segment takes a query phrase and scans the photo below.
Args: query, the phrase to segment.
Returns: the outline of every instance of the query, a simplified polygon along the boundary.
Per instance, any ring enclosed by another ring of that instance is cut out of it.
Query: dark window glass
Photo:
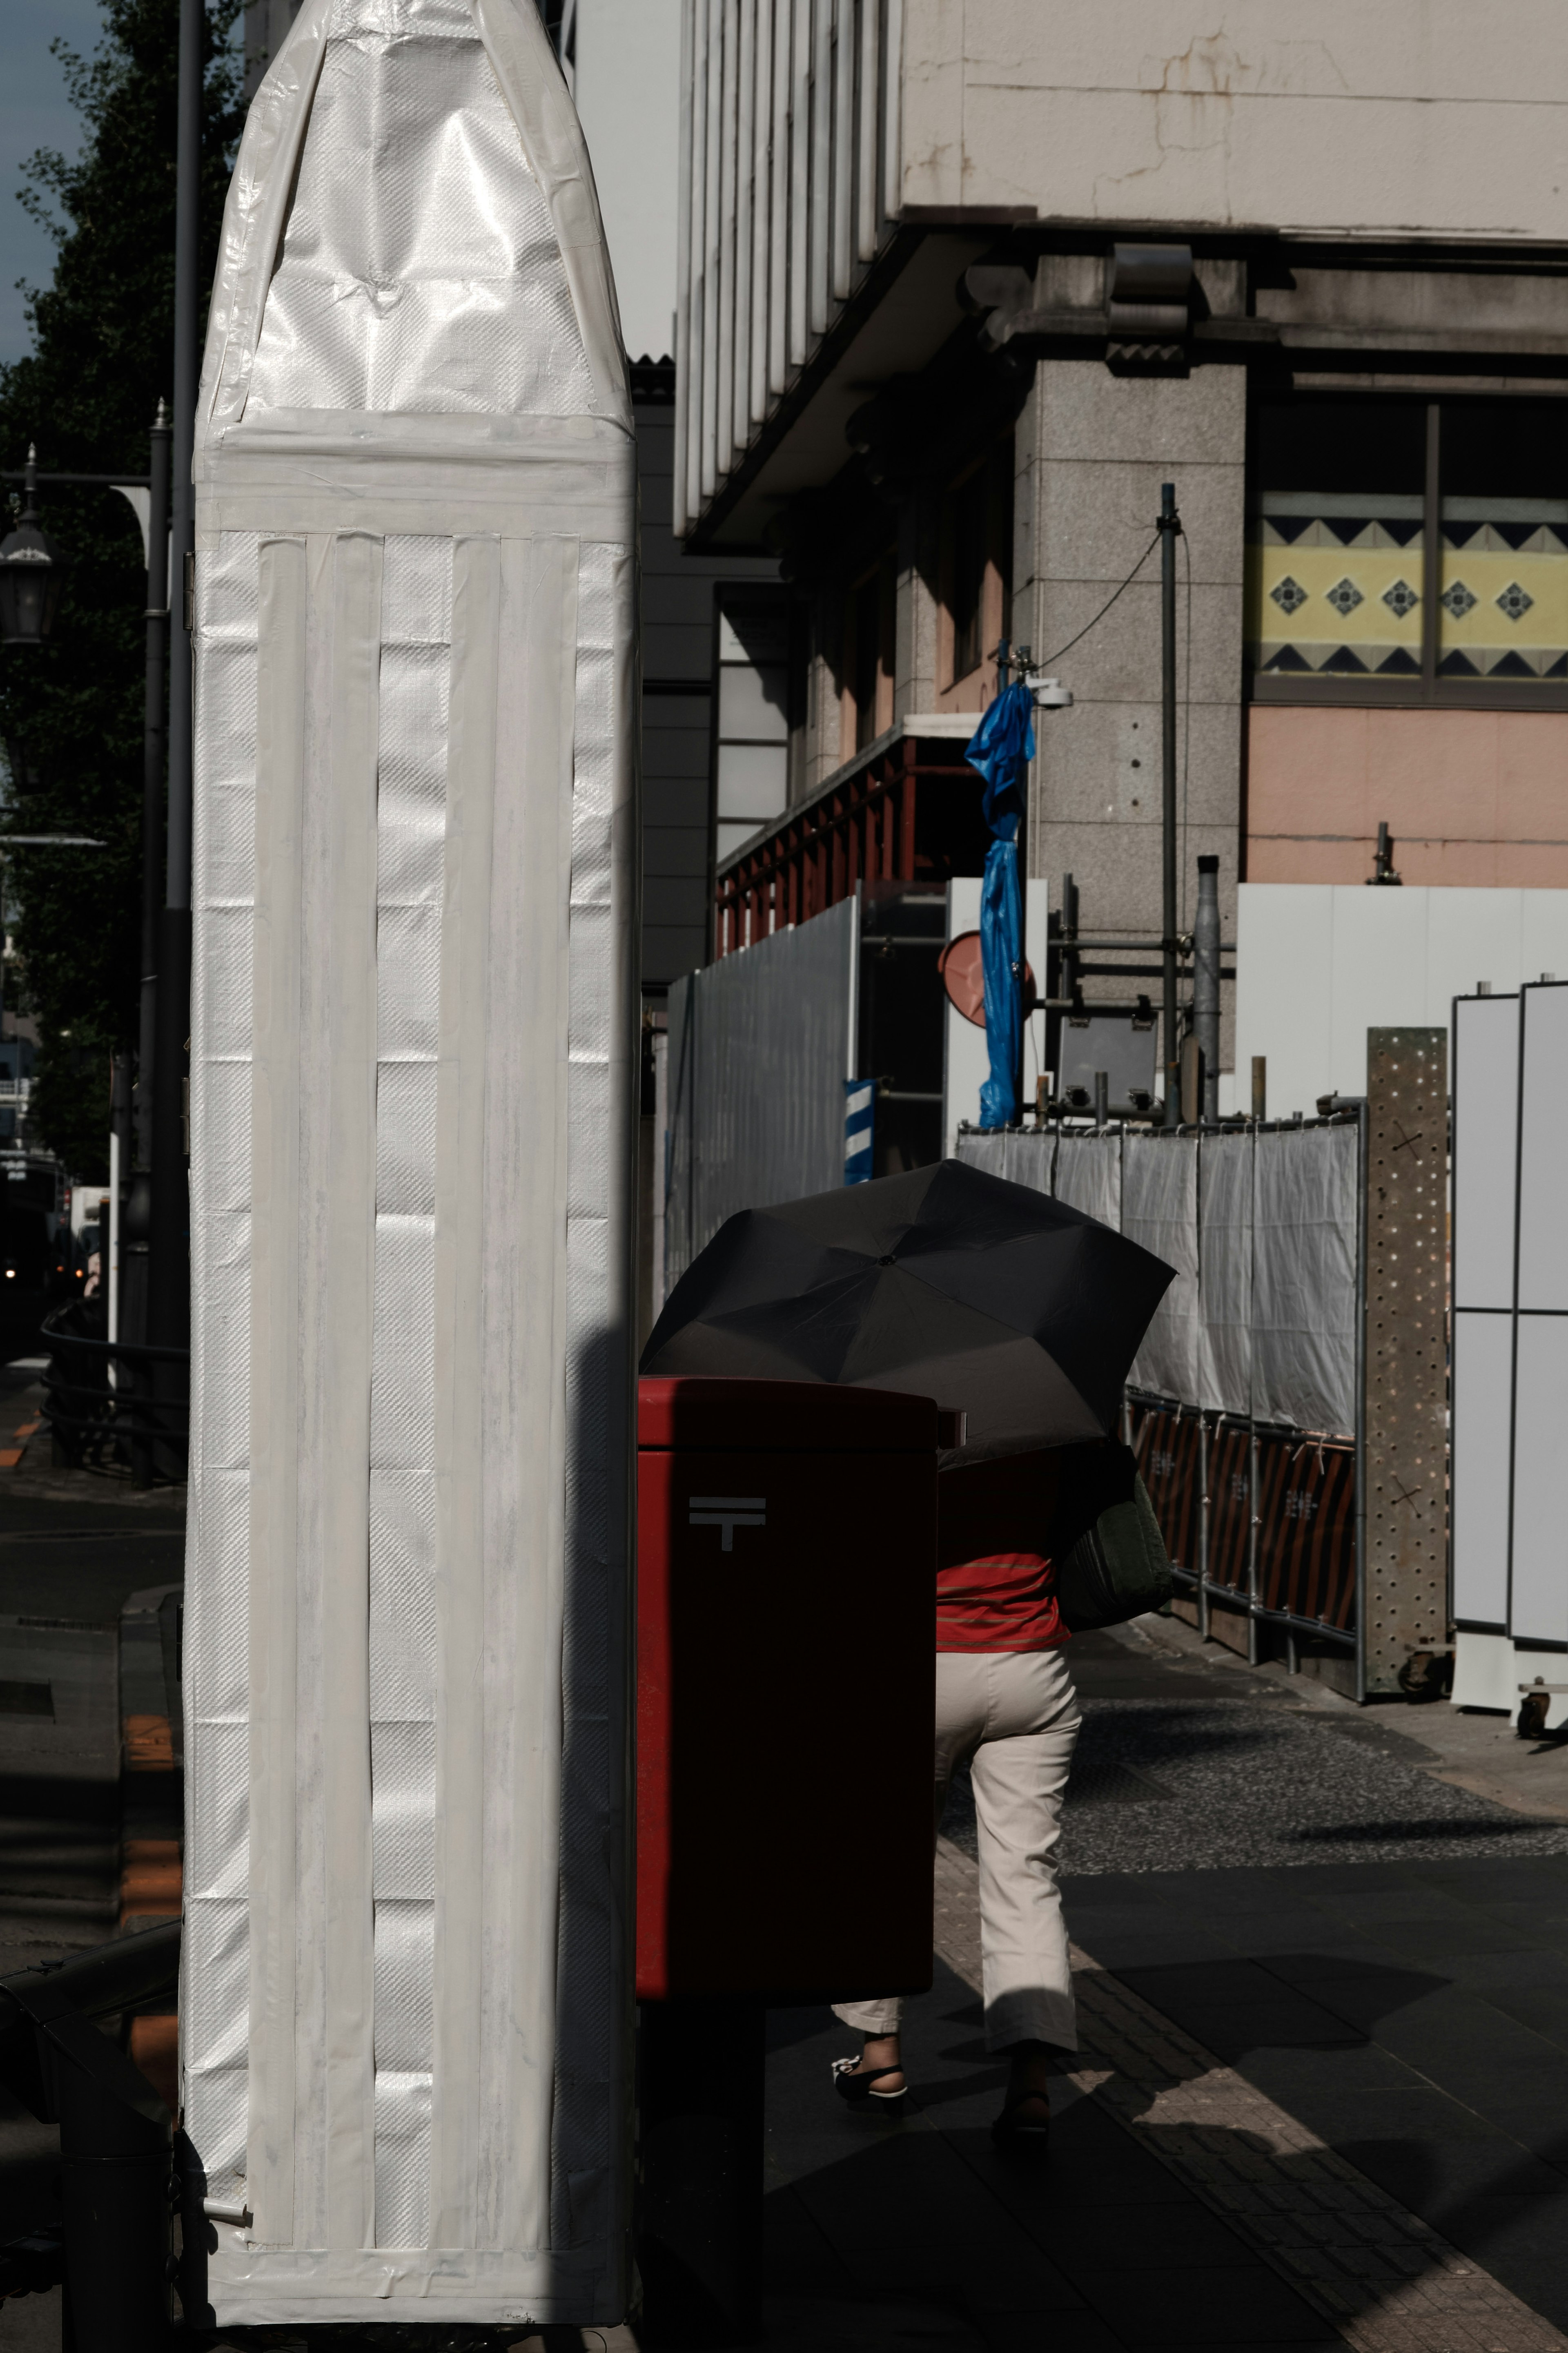
[[[1396,684],[1422,675],[1426,406],[1407,401],[1365,402],[1326,399],[1263,404],[1255,414],[1247,571],[1247,653],[1256,671],[1275,676],[1364,678]]]
[[[1532,501],[1568,499],[1568,401],[1446,402],[1441,412],[1440,470],[1444,499],[1468,496],[1516,498]]]
[[[1441,505],[1437,678],[1444,681],[1539,683],[1568,681],[1568,402],[1510,400],[1444,403],[1439,418],[1438,458]]]
[[[1253,474],[1258,492],[1329,492],[1372,495],[1400,493],[1420,497],[1425,489],[1426,404],[1397,400],[1361,401],[1331,399],[1261,404],[1255,412]]]

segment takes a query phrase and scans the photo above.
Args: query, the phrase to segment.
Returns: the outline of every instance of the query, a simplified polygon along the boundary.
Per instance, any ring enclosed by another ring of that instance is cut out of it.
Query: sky
[[[68,103],[63,71],[48,47],[56,37],[88,54],[97,44],[100,17],[98,0],[5,0],[0,14],[0,363],[22,357],[31,347],[17,280],[47,284],[53,269],[54,245],[29,219],[17,200],[25,161],[37,149],[54,147],[74,156],[79,146],[79,121]]]

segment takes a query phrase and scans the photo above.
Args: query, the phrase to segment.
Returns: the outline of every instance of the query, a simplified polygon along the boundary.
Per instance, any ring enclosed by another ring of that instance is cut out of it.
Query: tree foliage
[[[134,1042],[138,1008],[146,578],[140,527],[128,502],[108,489],[53,490],[39,493],[43,528],[71,562],[51,640],[39,651],[0,653],[0,722],[12,777],[5,830],[84,833],[106,843],[104,849],[19,849],[5,855],[6,909],[25,1004],[40,1029],[35,1111],[43,1142],[89,1181],[106,1175],[109,1054]],[[78,161],[44,150],[31,159],[21,200],[56,237],[58,254],[50,287],[27,290],[34,353],[0,371],[0,464],[16,470],[33,441],[41,470],[145,473],[155,406],[171,393],[179,0],[104,0],[102,41],[90,59],[54,44],[87,134]],[[209,0],[206,14],[202,180],[203,286],[210,282],[240,110],[240,63],[230,38],[239,0]]]

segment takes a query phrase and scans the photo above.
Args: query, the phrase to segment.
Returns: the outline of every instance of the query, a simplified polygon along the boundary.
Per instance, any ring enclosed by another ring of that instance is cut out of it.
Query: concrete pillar
[[[1163,481],[1173,481],[1186,540],[1178,552],[1178,697],[1188,736],[1178,755],[1184,820],[1179,840],[1184,929],[1195,910],[1197,855],[1217,854],[1223,935],[1233,942],[1241,807],[1243,565],[1246,375],[1239,367],[1199,367],[1190,378],[1113,376],[1100,361],[1050,360],[1041,362],[1018,431],[1014,628],[1074,691],[1074,706],[1041,725],[1032,807],[1030,871],[1054,879],[1071,870],[1079,887],[1081,927],[1092,936],[1157,939],[1161,922],[1160,635],[1158,551],[1099,625],[1058,660],[1050,658],[1089,622],[1152,541]],[[1234,984],[1224,986],[1221,1069],[1229,1067],[1234,1030]],[[1100,996],[1124,993],[1111,981],[1090,986]],[[1191,559],[1191,628],[1189,661],[1187,565]]]

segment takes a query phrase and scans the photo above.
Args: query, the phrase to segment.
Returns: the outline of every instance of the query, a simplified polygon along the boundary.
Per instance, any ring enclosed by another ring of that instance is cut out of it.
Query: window
[[[1568,681],[1568,402],[1445,403],[1439,421],[1438,467],[1441,490],[1441,566],[1436,671],[1439,681]]]
[[[1255,412],[1247,554],[1247,652],[1258,700],[1417,702],[1568,703],[1568,401],[1305,399],[1263,405]]]
[[[721,590],[717,620],[718,691],[715,700],[715,851],[718,863],[786,807],[788,797],[788,698],[789,605],[783,589]]]
[[[992,659],[997,640],[1010,631],[1012,508],[1012,444],[1000,444],[952,487],[945,503],[942,532],[942,628],[939,648],[942,702],[952,698],[954,707],[980,707],[995,681]]]

